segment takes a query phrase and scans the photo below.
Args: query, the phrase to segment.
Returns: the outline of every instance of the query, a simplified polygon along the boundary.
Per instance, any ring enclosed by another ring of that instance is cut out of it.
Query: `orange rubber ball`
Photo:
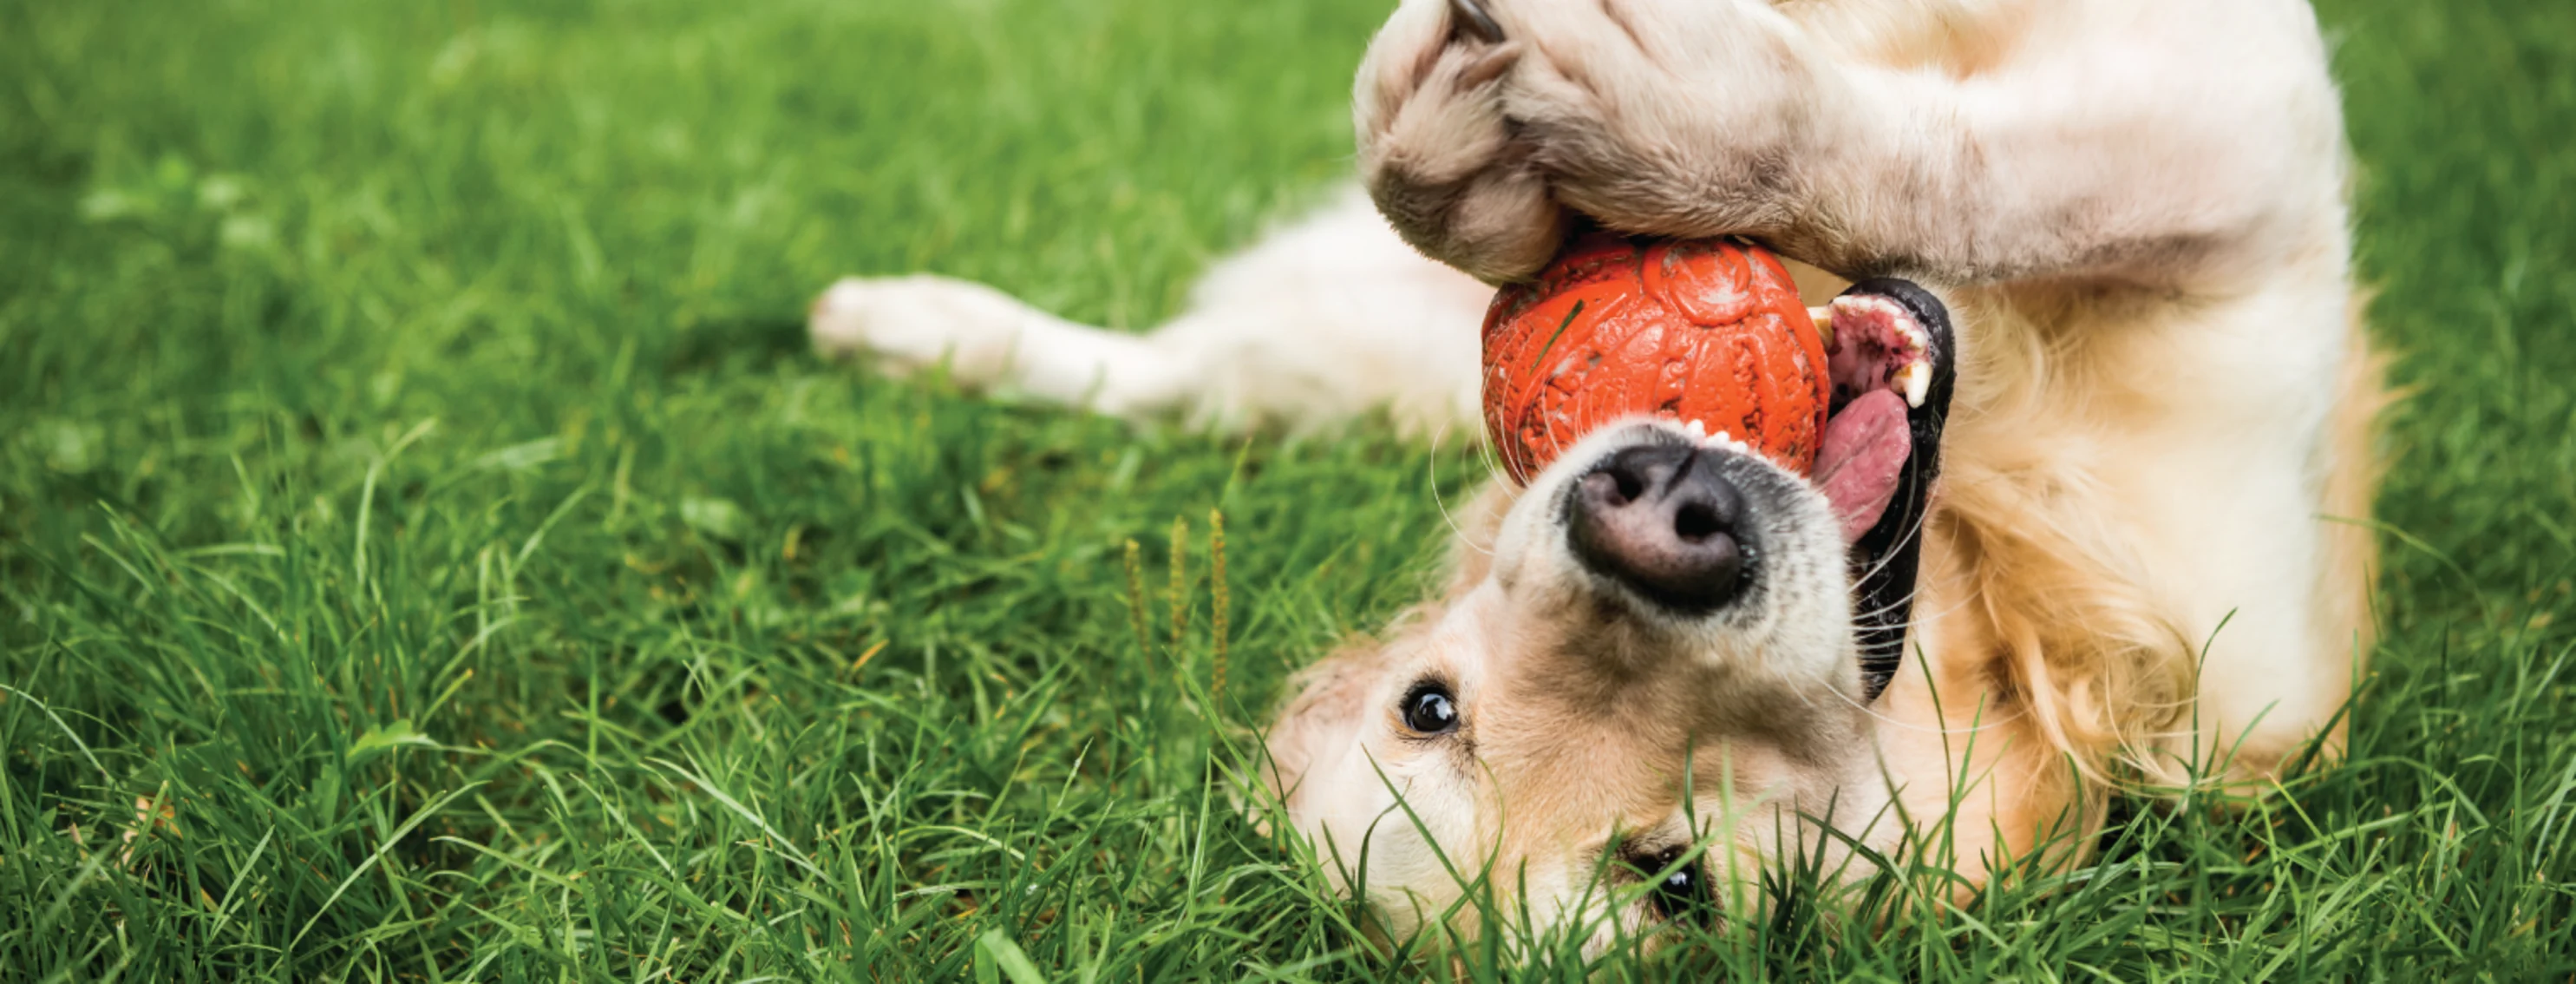
[[[1483,329],[1484,417],[1488,432],[1513,478],[1524,483],[1593,429],[1624,416],[1651,415],[1686,423],[1696,420],[1711,436],[1723,432],[1800,474],[1810,472],[1826,420],[1831,392],[1824,344],[1786,269],[1768,250],[1732,239],[1669,241],[1594,234],[1577,241],[1533,281],[1504,287],[1490,305]]]

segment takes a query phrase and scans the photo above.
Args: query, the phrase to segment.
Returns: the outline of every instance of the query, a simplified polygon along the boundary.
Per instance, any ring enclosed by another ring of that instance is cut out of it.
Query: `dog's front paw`
[[[980,284],[931,275],[879,278],[844,278],[818,296],[809,309],[809,331],[817,353],[837,357],[869,354],[884,370],[900,375],[945,362],[958,383],[970,386],[992,383],[1007,371],[1021,326],[1023,306],[1003,293]]]
[[[1827,96],[1822,79],[1792,41],[1794,27],[1768,4],[1751,0],[1602,0],[1574,3],[1540,0],[1485,0],[1533,46],[1505,80],[1504,111],[1563,204],[1622,231],[1682,236],[1777,233],[1793,218],[1799,164],[1816,156]]]
[[[1494,284],[1523,277],[1543,267],[1564,241],[1571,220],[1528,159],[1529,147],[1517,140],[1504,113],[1504,77],[1527,49],[1521,44],[1482,36],[1443,0],[1408,0],[1379,32],[1361,66],[1354,105],[1361,175],[1381,213],[1406,240],[1426,254]]]
[[[1795,165],[1815,152],[1823,99],[1815,71],[1791,42],[1792,25],[1766,4],[1740,0],[1408,0],[1374,42],[1360,78],[1357,115],[1363,175],[1385,215],[1417,248],[1489,281],[1533,273],[1560,247],[1574,212],[1621,231],[1684,236],[1776,233],[1795,218]]]

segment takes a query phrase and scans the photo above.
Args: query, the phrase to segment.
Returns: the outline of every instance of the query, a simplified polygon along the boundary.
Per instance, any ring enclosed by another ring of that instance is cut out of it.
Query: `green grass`
[[[803,354],[801,304],[836,274],[930,269],[990,281],[1072,316],[1140,327],[1173,310],[1194,272],[1347,171],[1347,78],[1382,2],[446,0],[424,4],[164,0],[0,1],[0,978],[12,980],[975,980],[1416,979],[1423,969],[1367,950],[1309,862],[1238,817],[1224,795],[1228,738],[1258,720],[1280,677],[1348,631],[1375,626],[1418,590],[1472,460],[1369,434],[1232,439],[1121,424],[865,378]],[[1883,934],[1805,908],[1599,972],[1879,979],[2567,979],[2576,972],[2576,595],[2576,8],[2336,0],[2326,5],[2361,168],[2362,256],[2409,400],[2391,416],[2382,643],[2343,766],[2302,776],[2257,809],[2130,803],[2095,866],[1936,914],[1917,901]],[[1208,514],[1225,513],[1229,688],[1213,700]],[[1183,643],[1172,646],[1167,584],[1175,517],[1188,522]],[[1147,642],[1138,641],[1124,542],[1140,542]],[[1476,975],[1580,976],[1561,958],[1513,970],[1469,958]],[[132,840],[139,798],[170,818]]]

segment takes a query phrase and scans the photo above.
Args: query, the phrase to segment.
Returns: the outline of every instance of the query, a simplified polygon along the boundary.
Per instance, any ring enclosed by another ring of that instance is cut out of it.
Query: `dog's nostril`
[[[1674,521],[1674,530],[1677,536],[1685,542],[1696,544],[1706,540],[1709,536],[1722,532],[1725,528],[1714,508],[1706,504],[1696,502],[1683,505],[1676,513]]]
[[[1614,469],[1609,474],[1616,491],[1618,504],[1624,504],[1633,501],[1643,494],[1645,487],[1642,477],[1627,469]]]
[[[1634,469],[1613,465],[1586,475],[1581,481],[1584,496],[1601,507],[1614,509],[1628,506],[1647,494],[1650,487],[1648,480]]]

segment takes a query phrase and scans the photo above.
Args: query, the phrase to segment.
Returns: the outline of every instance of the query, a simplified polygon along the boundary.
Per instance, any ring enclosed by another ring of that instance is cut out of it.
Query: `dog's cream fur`
[[[1747,819],[1764,803],[1821,813],[1880,849],[1903,834],[1884,811],[1951,824],[1952,862],[1975,878],[2097,822],[2103,792],[2122,775],[2165,783],[2216,764],[2236,780],[2259,781],[2331,726],[2369,647],[2370,419],[2382,398],[2351,281],[2340,113],[2312,12],[2293,0],[1487,0],[1504,42],[1461,34],[1444,0],[1404,0],[1360,67],[1356,115],[1366,200],[1354,194],[1217,268],[1186,315],[1142,338],[1067,324],[981,286],[930,277],[843,281],[816,302],[814,336],[825,351],[871,350],[896,369],[949,360],[957,377],[1127,414],[1179,411],[1218,423],[1330,420],[1385,406],[1404,427],[1474,433],[1482,286],[1404,244],[1492,282],[1531,274],[1583,216],[1623,230],[1680,236],[1750,235],[1799,260],[1814,304],[1849,277],[1889,273],[1923,280],[1950,302],[1961,342],[1958,382],[1905,669],[1877,703],[1863,707],[1846,674],[1849,605],[1803,594],[1761,627],[1653,632],[1588,615],[1540,504],[1568,478],[1556,471],[1478,499],[1449,589],[1376,641],[1358,642],[1310,670],[1270,738],[1292,819],[1347,866],[1366,845],[1365,886],[1399,932],[1457,895],[1457,871],[1487,870],[1542,915],[1608,905],[1585,893],[1606,844],[1690,840],[1713,817]],[[1438,747],[1402,736],[1394,702],[1425,671],[1454,681],[1473,743]],[[1739,833],[1718,856],[1758,860],[1788,848],[1775,834]]]

